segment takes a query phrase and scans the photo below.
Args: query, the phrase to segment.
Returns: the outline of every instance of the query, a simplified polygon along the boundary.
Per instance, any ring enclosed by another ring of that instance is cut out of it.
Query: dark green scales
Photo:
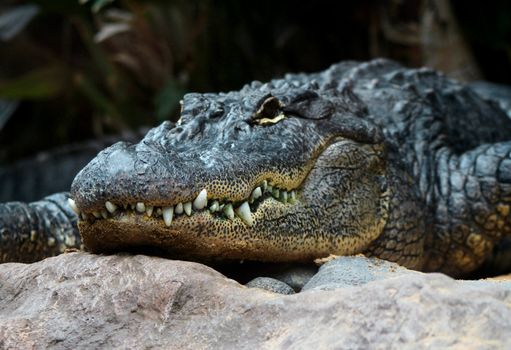
[[[391,61],[375,60],[367,63],[343,62],[317,74],[289,74],[284,78],[265,83],[254,82],[235,92],[212,94],[188,94],[184,97],[180,121],[176,124],[166,122],[150,131],[139,144],[118,143],[104,150],[77,175],[71,189],[69,202],[80,218],[67,207],[67,193],[31,204],[10,203],[0,206],[0,257],[4,261],[37,259],[79,245],[78,225],[85,248],[95,253],[151,248],[166,256],[204,260],[213,259],[241,259],[271,261],[307,261],[328,256],[362,253],[397,262],[410,268],[464,275],[478,268],[492,253],[494,246],[511,233],[511,121],[496,102],[430,69],[407,69]]]

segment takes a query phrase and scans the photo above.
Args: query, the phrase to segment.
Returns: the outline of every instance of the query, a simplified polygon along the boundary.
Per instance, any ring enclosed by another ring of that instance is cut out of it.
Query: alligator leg
[[[0,204],[0,263],[7,262],[32,262],[62,253],[69,248],[80,248],[81,242],[77,226],[77,216],[71,209],[67,203],[68,193],[58,193],[49,196],[39,201],[30,203],[10,202]]]
[[[438,270],[448,273],[455,271],[470,271],[481,265],[483,261],[491,256],[494,246],[507,236],[511,236],[511,141],[492,144],[486,144],[459,155],[446,151],[441,150],[438,154],[438,165],[437,174],[444,174],[435,180],[435,194],[438,198],[436,232],[428,244],[432,252],[427,270]]]

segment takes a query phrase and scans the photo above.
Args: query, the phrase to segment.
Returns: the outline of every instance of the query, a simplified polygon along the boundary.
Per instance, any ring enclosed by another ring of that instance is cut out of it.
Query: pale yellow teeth
[[[285,204],[287,203],[288,197],[288,193],[285,191],[281,191],[280,194],[280,201]]]
[[[182,214],[183,212],[183,203],[178,203],[175,207],[175,213],[178,214]]]
[[[192,203],[190,202],[186,202],[188,203],[184,203],[183,206],[184,212],[189,216],[191,216],[192,210]]]
[[[116,211],[117,207],[117,206],[109,201],[106,201],[105,204],[105,206],[108,211],[108,212],[113,213]]]
[[[261,187],[256,187],[252,192],[249,199],[251,203],[256,199],[262,196],[262,192]]]
[[[194,208],[198,210],[202,210],[207,204],[207,190],[203,188],[194,201],[193,204]]]
[[[248,202],[244,202],[241,206],[236,209],[236,213],[246,225],[251,226],[252,226],[254,222],[253,221],[252,214],[250,210],[250,206],[249,206]]]
[[[140,202],[136,203],[136,210],[140,213],[144,213],[145,211],[145,204],[143,202]]]
[[[162,211],[163,215],[163,218],[166,226],[169,227],[171,224],[173,219],[174,207],[164,207]]]
[[[215,200],[209,208],[209,209],[211,212],[215,212],[219,210],[219,202]]]
[[[231,220],[235,219],[234,218],[234,212],[232,204],[229,203],[224,206],[223,211],[227,218]]]
[[[74,212],[78,215],[80,214],[80,212],[74,200],[70,198],[68,198],[68,204],[73,211]]]
[[[149,217],[163,217],[166,226],[170,226],[173,220],[174,214],[179,215],[184,213],[188,216],[192,216],[193,210],[202,210],[206,207],[212,213],[219,212],[223,212],[226,218],[232,220],[237,216],[248,226],[254,226],[254,220],[249,203],[253,203],[265,193],[269,194],[277,200],[285,204],[289,203],[293,204],[297,203],[297,193],[293,190],[289,192],[283,189],[270,185],[266,179],[251,191],[249,198],[242,203],[238,208],[234,209],[232,202],[222,203],[217,199],[211,199],[208,207],[208,193],[206,189],[202,189],[193,201],[182,203],[178,203],[174,206],[170,207],[156,207],[140,202],[129,204],[115,204],[110,201],[105,202],[105,209],[88,213],[98,219],[106,219],[112,214],[119,210],[129,210],[129,208],[141,214],[145,213]],[[72,198],[68,198],[67,202],[71,209],[84,220],[88,217],[80,211]]]
[[[294,204],[295,204],[297,200],[296,199],[296,193],[294,190],[290,192],[289,203]]]

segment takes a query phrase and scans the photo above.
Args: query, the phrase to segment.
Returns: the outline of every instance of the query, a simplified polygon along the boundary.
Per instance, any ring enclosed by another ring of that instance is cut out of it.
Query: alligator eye
[[[252,117],[252,120],[256,123],[260,125],[268,125],[275,124],[286,118],[282,110],[284,106],[277,98],[273,96],[268,96],[263,102],[259,108]]]

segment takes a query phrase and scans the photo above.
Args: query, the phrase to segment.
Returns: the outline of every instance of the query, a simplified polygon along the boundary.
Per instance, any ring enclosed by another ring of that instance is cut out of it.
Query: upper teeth
[[[200,210],[204,208],[207,204],[207,190],[205,189],[203,189],[196,198],[193,203],[195,209]]]
[[[136,210],[141,213],[144,213],[145,211],[145,204],[141,202],[137,202],[139,203],[136,203]]]
[[[208,208],[211,213],[221,213],[216,215],[223,215],[228,219],[233,221],[237,215],[247,226],[254,226],[254,218],[252,214],[252,210],[249,203],[253,203],[265,193],[267,193],[284,204],[288,203],[293,204],[297,202],[296,191],[287,191],[268,184],[266,179],[260,185],[254,188],[248,199],[243,202],[235,209],[232,202],[226,202],[222,203],[217,199],[211,199],[208,204],[208,193],[206,189],[201,190],[193,201],[177,203],[175,206],[157,207],[142,202],[138,202],[134,204],[115,204],[110,201],[106,201],[103,209],[91,212],[92,216],[98,219],[104,218],[108,218],[109,214],[114,214],[120,209],[121,213],[130,209],[141,214],[145,213],[149,217],[162,217],[166,227],[171,226],[175,214],[180,216],[184,213],[191,217],[193,210],[199,211]],[[83,220],[91,219],[90,216],[80,212],[74,200],[69,198],[68,203],[73,211],[81,216]]]
[[[163,212],[163,216],[164,222],[166,226],[170,226],[172,222],[173,219],[174,207],[164,207],[162,211]]]
[[[109,201],[107,201],[106,203],[105,201],[105,206],[108,211],[108,212],[113,213],[114,213],[117,208],[117,206]]]
[[[236,209],[236,213],[248,226],[252,226],[253,224],[253,220],[249,205],[246,201],[241,206]]]

